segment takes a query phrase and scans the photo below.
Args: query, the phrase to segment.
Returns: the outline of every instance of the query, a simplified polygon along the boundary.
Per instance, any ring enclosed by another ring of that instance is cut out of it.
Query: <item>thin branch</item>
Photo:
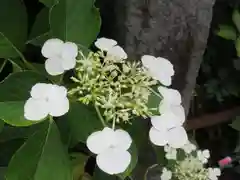
[[[190,119],[186,121],[184,127],[185,125],[186,130],[194,130],[202,128],[204,128],[212,126],[223,123],[229,121],[233,118],[239,115],[240,115],[240,106],[234,108],[220,112],[211,114],[207,114],[202,116],[191,119]]]

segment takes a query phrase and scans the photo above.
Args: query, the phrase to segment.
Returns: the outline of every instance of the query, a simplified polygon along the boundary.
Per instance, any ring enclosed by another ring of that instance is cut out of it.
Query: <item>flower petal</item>
[[[173,128],[168,131],[167,135],[168,139],[168,143],[171,147],[176,148],[180,148],[184,146],[184,145],[188,143],[188,137],[186,132],[184,128],[182,127],[175,127],[177,128]]]
[[[75,43],[71,42],[67,42],[63,44],[62,48],[61,55],[63,59],[75,59],[77,57],[78,53],[78,47]]]
[[[131,154],[127,151],[117,149],[113,148],[109,148],[108,150],[103,152],[98,155],[97,156],[96,161],[99,168],[103,171],[107,173],[112,175],[115,174],[123,173],[128,167],[131,161]]]
[[[180,105],[182,101],[181,96],[181,94],[179,93],[180,92],[174,89],[168,88],[161,86],[159,86],[158,89],[159,93],[163,96],[163,100],[166,101],[164,102],[172,105]]]
[[[102,152],[108,148],[109,146],[109,144],[104,141],[103,142],[102,135],[102,131],[97,131],[93,133],[87,138],[87,140],[86,144],[89,150],[93,153],[98,154]]]
[[[114,61],[118,61],[123,59],[127,59],[127,55],[125,51],[124,51],[122,47],[118,46],[113,46],[115,47],[110,48],[107,53],[107,56],[113,57],[114,59]]]
[[[37,99],[42,98],[46,98],[48,95],[48,93],[51,87],[51,84],[42,83],[38,83],[36,84],[31,88],[31,92],[30,92],[32,97]]]
[[[155,129],[156,128],[157,130],[164,131],[165,131],[172,128],[177,127],[182,125],[182,123],[177,116],[176,116],[171,112],[167,112],[169,113],[165,113],[159,116],[155,116],[151,117],[151,122]]]
[[[158,57],[156,58],[158,63],[161,68],[161,71],[162,69],[165,73],[166,74],[169,76],[173,76],[174,75],[174,71],[172,63],[168,60],[164,58],[160,57]]]
[[[157,78],[153,78],[157,80],[162,84],[166,86],[170,86],[172,83],[172,77],[166,74],[160,73],[155,73],[155,75],[153,75]]]
[[[73,69],[76,65],[76,59],[74,58],[71,58],[67,59],[63,59],[62,62],[62,66],[64,70],[68,70]]]
[[[67,96],[67,90],[64,86],[60,86],[53,84],[55,85],[51,85],[51,87],[48,92],[48,98],[51,102],[52,99],[53,101],[59,99],[68,97]]]
[[[115,40],[102,37],[102,38],[97,39],[96,43],[95,41],[95,46],[103,51],[107,51],[114,46],[118,44],[117,43]]]
[[[149,132],[150,141],[154,144],[158,146],[165,146],[167,143],[167,133],[164,131],[159,131],[153,127],[152,127]]]
[[[115,141],[115,134],[113,130],[110,128],[106,127],[101,131],[97,131],[91,134],[87,139],[87,146],[90,151],[96,154],[99,154],[108,149]]]
[[[63,73],[64,71],[64,70],[61,63],[62,59],[58,58],[50,58],[52,59],[47,59],[45,62],[45,68],[48,73],[49,74],[53,76],[59,75]]]
[[[50,39],[45,42],[42,48],[41,52],[44,57],[49,58],[53,58],[60,55],[61,53],[63,44],[64,44],[62,40],[54,38],[55,39]]]
[[[124,150],[128,150],[130,147],[132,143],[132,141],[131,137],[128,132],[125,131],[121,129],[117,129],[115,132],[116,139],[117,143],[116,148]]]
[[[149,55],[143,55],[141,58],[141,59],[143,66],[149,69],[153,69],[151,68],[156,67],[156,57]]]
[[[24,117],[28,120],[37,121],[45,118],[48,114],[48,105],[46,101],[42,100],[35,99],[33,98],[29,98],[26,102],[24,106]]]
[[[62,98],[56,99],[58,98],[52,99],[51,99],[48,101],[49,105],[49,114],[52,116],[57,117],[61,116],[65,114],[69,111],[69,102],[68,98],[64,97],[66,98]]]

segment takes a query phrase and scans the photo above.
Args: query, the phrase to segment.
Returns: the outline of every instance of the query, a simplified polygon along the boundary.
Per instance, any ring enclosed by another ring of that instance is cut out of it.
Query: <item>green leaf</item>
[[[0,132],[3,130],[4,126],[5,122],[4,124],[4,121],[0,120]],[[0,137],[1,139],[1,135]]]
[[[1,151],[0,152],[0,166],[8,166],[8,164],[10,161],[15,152],[21,147],[24,142],[24,140],[22,139],[16,139],[12,140],[3,142],[0,143],[0,147]]]
[[[148,103],[147,105],[148,107],[154,115],[160,115],[159,110],[159,105],[161,101],[161,98],[156,93],[160,94],[158,92],[158,91],[157,87],[159,86],[156,86],[152,87],[152,90],[156,92],[151,92],[151,93],[148,99]]]
[[[43,3],[46,7],[50,8],[54,5],[58,3],[58,0],[39,0],[39,2]]]
[[[46,7],[42,9],[37,16],[35,21],[31,30],[31,32],[28,39],[29,39],[27,43],[31,43],[35,45],[36,41],[36,39],[38,39],[43,36],[43,35],[48,33],[50,31],[49,18],[49,9]]]
[[[230,126],[234,129],[238,131],[240,131],[240,116],[237,116],[232,122],[232,123],[228,125]]]
[[[87,156],[81,153],[76,153],[78,154],[74,154],[74,157],[72,156],[73,157],[72,162],[73,176],[73,180],[80,180],[80,178],[84,175],[85,171],[85,166],[87,161],[89,157],[90,156]]]
[[[36,46],[42,46],[46,40],[50,39],[51,37],[50,32],[47,32],[38,36],[33,39],[28,40],[27,43],[28,44],[32,44]]]
[[[69,159],[64,149],[60,139],[60,135],[56,125],[54,121],[45,121],[41,129],[29,138],[15,154],[12,158],[9,164],[8,169],[6,176],[6,179],[11,180],[27,179],[30,180],[72,180],[72,172]]]
[[[18,56],[19,53],[16,51],[22,51],[24,48],[27,35],[27,16],[25,7],[22,1],[20,0],[1,0],[0,3],[0,25],[1,23],[0,30],[0,58],[5,58],[14,57]]]
[[[216,33],[217,35],[225,39],[230,40],[236,40],[237,37],[236,32],[236,31],[233,27],[225,25],[221,25],[220,24],[219,29]]]
[[[24,104],[26,100],[30,97],[30,91],[33,85],[40,82],[46,82],[46,79],[42,76],[40,74],[29,71],[23,71],[25,72],[20,72],[11,74],[2,82],[0,84],[0,119],[4,120],[6,124],[7,123],[14,126],[28,126],[40,122],[38,121],[29,121],[25,119],[24,118]]]
[[[62,120],[66,122],[66,123],[69,128],[71,140],[71,144],[73,145],[78,142],[82,142],[85,143],[88,136],[95,131],[102,130],[103,126],[98,118],[97,113],[96,115],[95,110],[91,109],[85,105],[75,102],[70,105],[70,110]]]
[[[236,8],[233,12],[232,19],[234,23],[237,28],[239,33],[240,33],[240,13]]]
[[[235,46],[238,58],[239,56],[240,58],[240,35],[235,42]]]
[[[5,180],[5,175],[7,168],[8,167],[0,167],[0,180]]]
[[[35,124],[31,126],[25,127],[16,127],[10,126],[6,124],[3,128],[0,134],[0,143],[7,142],[5,141],[10,141],[16,139],[26,139],[33,134],[38,130],[39,130],[41,124]],[[3,122],[2,120],[1,122]]]
[[[117,180],[120,179],[116,176],[107,174],[99,169],[100,168],[96,167],[94,172],[93,179],[94,180]]]
[[[71,0],[60,0],[58,4],[51,9],[50,14],[50,26],[54,37],[57,37],[66,41],[71,41],[84,46],[89,47],[96,38],[100,30],[101,21],[99,12],[94,6],[94,0],[77,0],[79,1]]]

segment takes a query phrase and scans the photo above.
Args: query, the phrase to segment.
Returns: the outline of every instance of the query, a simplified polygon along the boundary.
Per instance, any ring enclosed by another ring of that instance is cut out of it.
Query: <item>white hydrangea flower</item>
[[[175,127],[170,129],[160,130],[159,130],[154,127],[151,128],[149,132],[149,137],[151,142],[156,145],[159,146],[164,146],[168,144],[170,147],[175,148],[180,148],[185,145],[188,141],[188,137],[186,132],[184,128],[181,126],[177,127]]]
[[[61,116],[68,112],[69,108],[69,101],[67,97],[67,90],[65,87],[51,84],[41,83],[37,83],[32,87],[31,92],[30,91],[31,96],[26,102],[24,106],[24,117],[29,120],[39,120],[43,119],[49,115],[57,117]]]
[[[117,45],[117,41],[115,41],[115,40],[102,37],[103,38],[98,38],[96,42],[94,43],[96,47],[103,51],[108,51],[113,47]]]
[[[103,37],[103,38],[96,39],[98,40],[95,42],[95,46],[100,49],[100,50],[105,51],[107,52],[106,59],[112,60],[115,61],[119,61],[124,59],[128,59],[126,58],[128,57],[126,53],[123,49],[123,48],[119,46],[115,40],[106,38]]]
[[[161,178],[161,180],[170,180],[172,177],[172,172],[164,167],[162,171]]]
[[[159,57],[157,58],[153,56],[149,55],[143,55],[141,59],[143,66],[148,69],[149,72],[153,79],[157,80],[161,83],[166,86],[170,86],[172,82],[172,76],[174,75],[174,71],[173,66],[171,63],[171,62],[164,58]]]
[[[190,142],[189,142],[182,147],[182,148],[184,151],[184,152],[188,154],[196,150],[196,146]]]
[[[163,130],[170,129],[175,127],[182,126],[185,120],[184,108],[183,110],[182,106],[172,106],[172,111],[168,111],[166,112],[160,111],[161,115],[157,116],[152,116],[151,118],[151,122],[154,127],[159,130]]]
[[[164,146],[164,151],[167,153],[165,155],[166,159],[170,159],[175,160],[177,159],[177,150],[176,149],[169,146],[170,145],[165,145],[167,146]]]
[[[105,172],[112,175],[121,173],[125,171],[129,165],[131,161],[131,154],[127,151],[130,147],[132,142],[132,140],[129,134],[125,131],[120,129],[114,130],[110,128],[106,127],[101,131],[98,131],[93,133],[88,137],[87,142],[87,146],[89,150],[95,154],[97,154],[96,161],[97,164],[100,169]]]
[[[163,101],[165,101],[165,103],[173,105],[180,105],[182,101],[181,96],[181,95],[178,90],[177,90],[170,88],[162,87],[164,86],[159,86],[158,89],[159,93],[163,96]]]
[[[207,163],[209,158],[210,158],[210,154],[209,149],[208,151],[207,149],[202,151],[200,150],[197,151],[197,156],[200,161],[204,164],[206,164]]]
[[[208,176],[209,180],[218,180],[218,178],[221,174],[221,172],[219,168],[208,168]]]
[[[78,54],[78,48],[76,44],[72,42],[65,42],[65,44],[62,40],[54,38],[55,39],[50,39],[45,42],[42,48],[41,52],[44,57],[48,59],[45,62],[45,68],[48,73],[53,76],[62,74],[64,71],[69,70],[74,68],[76,64],[76,58]]]

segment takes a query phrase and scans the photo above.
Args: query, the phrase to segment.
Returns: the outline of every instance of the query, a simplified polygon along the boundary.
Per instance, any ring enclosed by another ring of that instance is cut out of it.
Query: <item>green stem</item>
[[[163,99],[162,95],[158,93],[151,88],[147,86],[147,90],[148,89],[157,96],[161,98],[162,99]]]
[[[151,166],[147,168],[147,169],[144,175],[144,180],[147,180],[147,175],[150,169],[154,168],[155,167],[159,165],[157,164],[155,164]]]
[[[112,127],[113,131],[115,128],[116,120],[117,119],[113,118],[113,122]]]
[[[99,118],[102,123],[105,128],[106,126],[106,124],[102,116],[101,115],[100,111],[96,104],[95,103],[95,108]]]
[[[32,65],[32,64],[27,61],[22,53],[14,46],[13,47],[17,53],[18,53],[20,58],[21,58],[23,62],[28,68],[37,72],[39,71]]]
[[[0,71],[1,73],[4,68],[7,62],[6,58],[0,68]]]
[[[52,116],[49,115],[49,119],[51,123],[52,122],[54,121]]]

